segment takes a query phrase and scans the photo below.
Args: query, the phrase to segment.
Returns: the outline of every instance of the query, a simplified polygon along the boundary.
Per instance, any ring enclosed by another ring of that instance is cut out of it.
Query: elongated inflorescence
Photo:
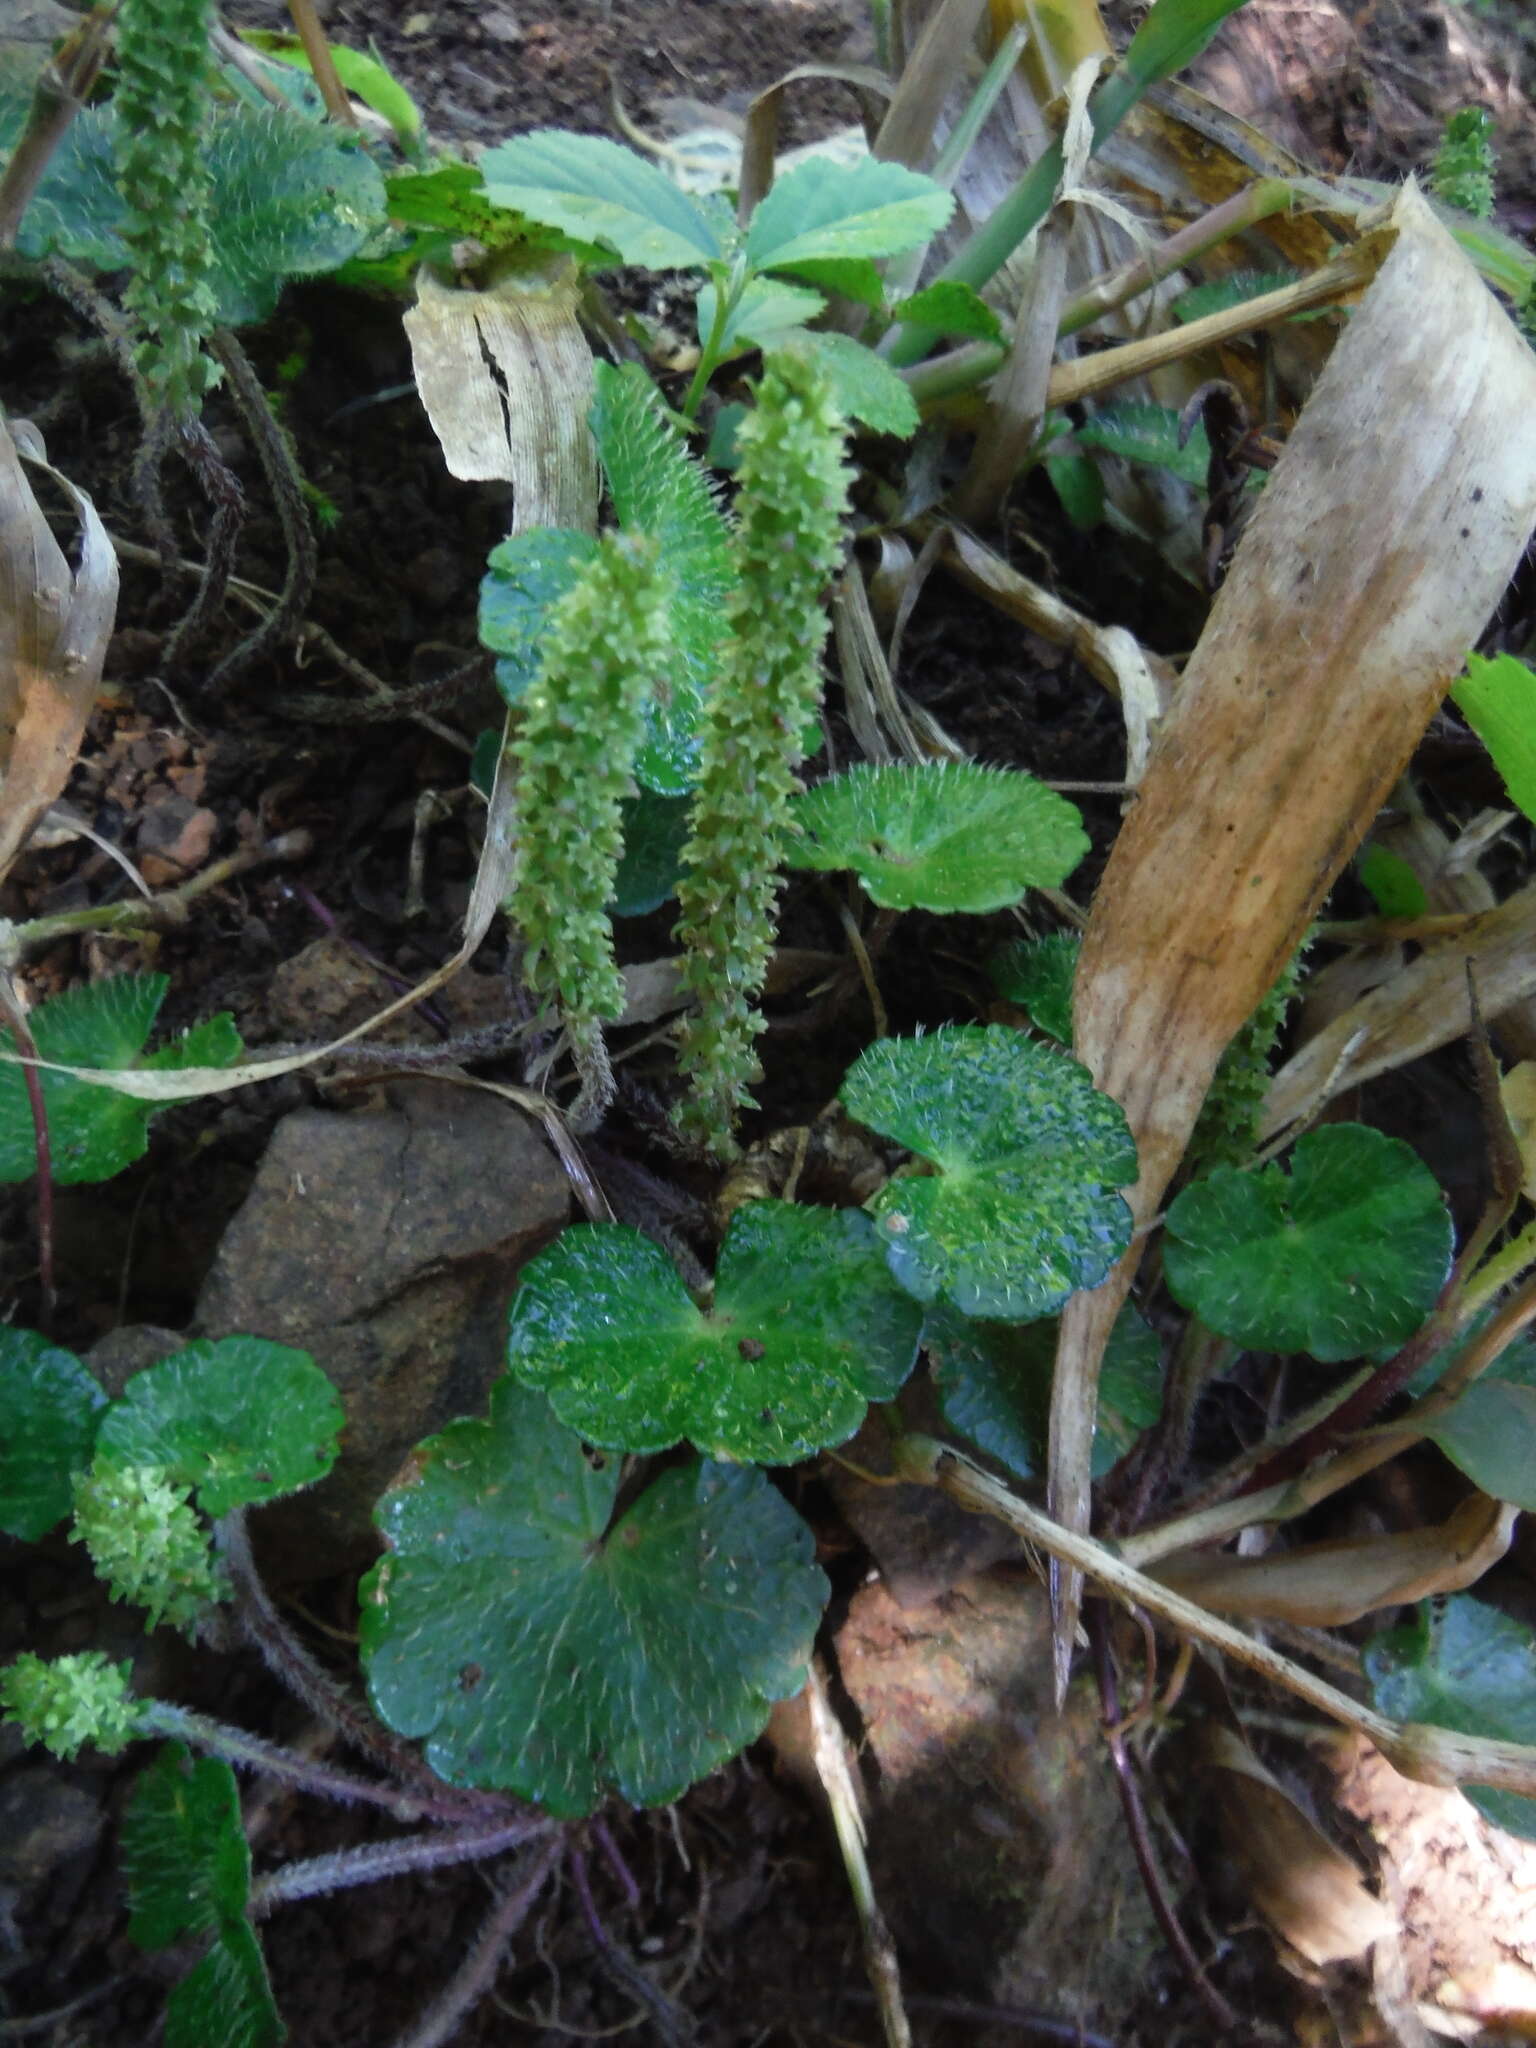
[[[700,776],[679,892],[685,982],[698,1006],[685,1031],[680,1060],[692,1088],[679,1122],[724,1155],[731,1151],[731,1125],[760,1071],[755,1047],[764,1022],[757,1004],[770,960],[783,854],[790,828],[789,806],[822,696],[821,658],[828,626],[823,596],[838,563],[852,471],[843,459],[844,422],[813,359],[787,352],[770,360],[752,410],[738,430],[740,492],[735,548],[739,579],[730,609],[732,636],[703,727]]]
[[[114,103],[118,141],[117,183],[127,211],[120,231],[133,257],[133,271],[123,302],[142,332],[136,357],[154,405],[176,420],[190,418],[219,374],[203,347],[218,318],[212,286],[208,217],[209,176],[204,155],[203,130],[209,98],[208,34],[212,0],[121,0],[117,29],[119,81]]]

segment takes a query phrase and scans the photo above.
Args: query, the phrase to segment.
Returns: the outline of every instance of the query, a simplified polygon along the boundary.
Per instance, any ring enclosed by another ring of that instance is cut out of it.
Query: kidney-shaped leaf
[[[520,1381],[547,1392],[559,1418],[591,1442],[632,1452],[656,1452],[684,1439],[717,1457],[786,1464],[854,1434],[870,1401],[892,1398],[915,1363],[921,1310],[892,1284],[880,1244],[864,1214],[761,1200],[737,1211],[720,1250],[712,1309],[697,1308],[662,1247],[623,1225],[573,1225],[525,1269],[512,1309],[508,1361]]]
[[[597,552],[596,537],[570,528],[536,527],[511,535],[491,551],[479,594],[479,636],[483,645],[496,656],[496,684],[507,703],[517,703],[539,672],[543,637],[551,608],[570,590]]]
[[[1500,1377],[1479,1379],[1468,1386],[1449,1411],[1429,1426],[1425,1432],[1482,1493],[1529,1511],[1536,1510],[1536,1388]]]
[[[1363,1659],[1377,1709],[1403,1721],[1436,1724],[1464,1734],[1531,1744],[1536,1743],[1536,1639],[1529,1628],[1470,1595],[1460,1594],[1420,1606],[1413,1622],[1375,1637],[1366,1646]],[[1513,1793],[1466,1784],[1462,1787],[1469,1801],[1492,1823],[1529,1839],[1536,1839],[1536,1801]]]
[[[123,975],[66,991],[41,1003],[28,1019],[41,1061],[107,1072],[141,1064],[165,1071],[192,1064],[225,1065],[240,1056],[240,1038],[227,1014],[209,1019],[146,1060],[139,1057],[170,984],[164,975]],[[48,1124],[53,1179],[62,1185],[112,1178],[144,1154],[150,1117],[163,1106],[45,1069],[40,1079]],[[0,1182],[30,1179],[36,1168],[35,1132],[21,1067],[8,1062],[0,1067]],[[15,1051],[12,1033],[0,1030],[0,1049]]]
[[[215,1518],[239,1507],[275,1498],[321,1479],[333,1464],[344,1416],[333,1386],[308,1354],[258,1337],[237,1336],[199,1341],[133,1375],[103,1421],[96,1439],[97,1456],[115,1465],[160,1468],[173,1482],[195,1488],[200,1509]]]
[[[72,1476],[89,1468],[98,1424],[108,1399],[88,1369],[70,1352],[54,1347],[41,1333],[0,1325],[0,1531],[27,1541],[38,1540],[72,1511]]]
[[[983,914],[1011,906],[1032,886],[1060,887],[1090,848],[1077,808],[1026,773],[963,762],[862,764],[825,780],[795,798],[793,815],[804,836],[791,845],[790,865],[819,870],[852,869],[874,902],[888,908]]]
[[[894,163],[867,156],[847,165],[814,155],[780,177],[752,214],[744,251],[751,270],[794,270],[800,262],[829,258],[888,256],[916,246],[944,228],[953,210],[953,196],[930,178]]]
[[[1071,1045],[1073,1032],[1073,989],[1082,940],[1074,933],[1054,932],[1037,939],[1008,942],[989,958],[986,969],[1000,997],[1027,1010],[1035,1026],[1064,1045]]]
[[[1249,1349],[1307,1353],[1325,1363],[1350,1359],[1381,1345],[1403,1343],[1422,1323],[1448,1275],[1452,1251],[1452,1222],[1439,1187],[1410,1145],[1364,1126],[1338,1124],[1301,1136],[1294,1149],[1290,1175],[1277,1164],[1251,1174],[1224,1167],[1182,1191],[1168,1212],[1164,1267],[1171,1292],[1213,1330]]]
[[[923,1347],[932,1362],[945,1422],[1020,1478],[1032,1478],[1045,1470],[1052,1382],[1058,1335],[1057,1318],[1021,1325],[975,1321],[944,1305],[929,1312],[923,1331]],[[1131,1446],[1137,1435],[1157,1421],[1163,1404],[1158,1336],[1128,1302],[1109,1333],[1098,1388],[1098,1407],[1092,1459],[1092,1477],[1102,1478]]]
[[[1130,1212],[1118,1189],[1136,1180],[1136,1156],[1123,1113],[1077,1062],[1006,1027],[951,1026],[920,1038],[879,1040],[850,1069],[840,1096],[849,1114],[934,1164],[936,1175],[898,1175],[872,1205],[896,1281],[923,1302],[944,1297],[967,1315],[1017,1322],[1052,1313],[1077,1289],[1096,1287],[1129,1244]]]
[[[362,1583],[361,1640],[371,1699],[385,1722],[401,1735],[426,1738],[427,1760],[445,1781],[516,1792],[563,1818],[586,1815],[614,1790],[633,1805],[662,1805],[757,1737],[773,1703],[799,1687],[827,1593],[809,1530],[760,1471],[692,1461],[664,1472],[611,1527],[621,1460],[586,1454],[540,1396],[504,1379],[494,1388],[489,1421],[460,1421],[419,1447],[410,1481],[381,1501],[376,1517],[391,1551]]]
[[[545,129],[523,134],[484,152],[479,164],[490,200],[584,240],[609,245],[625,263],[656,269],[701,267],[724,252],[712,219],[660,170],[628,148],[599,137]]]

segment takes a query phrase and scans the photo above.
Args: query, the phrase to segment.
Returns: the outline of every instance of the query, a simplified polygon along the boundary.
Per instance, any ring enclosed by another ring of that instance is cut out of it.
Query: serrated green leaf
[[[993,953],[986,969],[999,996],[1026,1009],[1036,1027],[1068,1047],[1073,1037],[1073,993],[1081,940],[1075,933],[1053,933],[1036,940],[1010,942]]]
[[[447,1781],[515,1792],[562,1818],[586,1815],[614,1790],[632,1805],[663,1805],[760,1734],[772,1702],[798,1690],[828,1589],[814,1562],[812,1535],[759,1470],[693,1462],[668,1470],[611,1526],[622,1461],[583,1455],[579,1440],[556,1423],[545,1400],[506,1378],[494,1388],[488,1422],[460,1421],[419,1448],[409,1483],[384,1497],[375,1516],[391,1551],[361,1586],[361,1646],[372,1702],[386,1724],[402,1735],[425,1738],[428,1762]]]
[[[946,1026],[922,1038],[879,1040],[852,1067],[839,1094],[849,1114],[934,1164],[937,1174],[894,1178],[872,1204],[895,1278],[920,1301],[949,1300],[966,1315],[1018,1322],[1053,1313],[1077,1290],[1097,1286],[1130,1242],[1130,1210],[1118,1190],[1137,1178],[1135,1148],[1120,1106],[1096,1090],[1082,1065],[1005,1027]]]
[[[485,151],[479,162],[488,195],[495,202],[586,240],[611,247],[623,262],[658,269],[697,268],[726,254],[714,215],[689,197],[661,171],[632,150],[602,138],[549,129],[531,131]]]
[[[717,360],[724,362],[753,348],[768,348],[788,334],[797,332],[826,309],[826,298],[819,292],[774,277],[750,279],[728,316],[722,336],[716,342]],[[717,289],[711,282],[701,287],[696,304],[696,320],[701,347],[708,344],[712,336],[717,303]]]
[[[1536,1388],[1501,1378],[1481,1378],[1468,1386],[1449,1411],[1430,1425],[1424,1432],[1484,1494],[1527,1510],[1536,1510]]]
[[[508,1360],[518,1379],[547,1393],[560,1420],[592,1442],[627,1451],[660,1451],[683,1439],[716,1457],[785,1465],[854,1434],[870,1401],[893,1398],[914,1364],[922,1314],[891,1282],[878,1239],[864,1214],[761,1200],[737,1210],[720,1250],[712,1307],[706,1314],[695,1305],[663,1248],[639,1232],[620,1225],[574,1225],[525,1269],[512,1305]]]
[[[255,1337],[237,1336],[198,1341],[132,1376],[97,1431],[96,1457],[121,1467],[155,1467],[175,1483],[195,1488],[199,1506],[210,1518],[297,1490],[323,1477],[334,1461],[344,1413],[331,1383],[307,1353]]]
[[[183,1743],[169,1743],[136,1782],[122,1825],[121,1858],[130,1904],[129,1938],[148,1951],[167,1947],[186,1935],[204,1935],[244,1918],[249,1890],[250,1858],[241,1820],[238,1790],[232,1769],[219,1758],[194,1758]]]
[[[538,527],[511,536],[491,551],[480,591],[478,626],[481,643],[498,657],[495,670],[498,689],[508,703],[517,703],[539,672],[546,621],[552,606],[572,588],[583,570],[596,556],[598,544],[595,536],[569,529]]]
[[[1297,280],[1299,272],[1287,266],[1279,266],[1272,270],[1239,270],[1190,288],[1172,302],[1170,309],[1177,321],[1186,323],[1248,303]]]
[[[1468,675],[1452,687],[1452,698],[1490,753],[1512,802],[1529,818],[1536,819],[1536,673],[1512,655],[1504,654],[1488,659],[1468,655]]]
[[[169,985],[166,976],[120,976],[65,992],[39,1005],[27,1019],[41,1060],[99,1071],[112,1071],[140,1065],[164,1068],[202,1062],[187,1055],[212,1047],[216,1065],[238,1058],[241,1044],[228,1018],[214,1019],[197,1030],[208,1035],[182,1040],[146,1061],[138,1058]],[[58,1185],[105,1180],[132,1164],[146,1151],[148,1119],[165,1107],[45,1070],[39,1075],[49,1128],[52,1175]],[[0,1182],[28,1180],[36,1170],[34,1127],[24,1079],[18,1065],[0,1065]],[[15,1051],[13,1034],[0,1030],[0,1049]]]
[[[126,213],[116,187],[116,127],[108,108],[89,108],[78,112],[66,129],[20,222],[16,247],[33,261],[56,255],[101,271],[125,268],[132,261],[120,231]]]
[[[1372,897],[1378,914],[1385,918],[1416,918],[1424,915],[1428,907],[1428,899],[1423,885],[1410,863],[1387,847],[1374,843],[1361,858],[1359,865],[1360,880]]]
[[[940,280],[900,302],[892,309],[894,319],[923,326],[942,336],[982,340],[1001,346],[1006,341],[1000,317],[971,286],[957,280]]]
[[[108,1399],[88,1369],[74,1354],[54,1346],[40,1333],[3,1324],[0,1328],[0,1531],[26,1541],[37,1541],[72,1511],[72,1476],[90,1467],[97,1427]]]
[[[1022,1326],[975,1321],[946,1306],[930,1310],[923,1329],[923,1346],[933,1364],[942,1412],[948,1425],[1023,1479],[1045,1471],[1051,1392],[1059,1326],[1055,1318]],[[1145,1429],[1156,1423],[1161,1411],[1161,1369],[1158,1337],[1129,1303],[1118,1315],[1106,1343],[1098,1390],[1098,1414],[1092,1454],[1092,1477],[1103,1477]]]
[[[1536,1744],[1536,1641],[1529,1627],[1469,1595],[1457,1594],[1419,1606],[1414,1622],[1377,1635],[1365,1646],[1364,1663],[1376,1708],[1399,1720],[1442,1726],[1468,1735]],[[1528,1839],[1536,1839],[1536,1800],[1467,1783],[1462,1790],[1489,1822]]]
[[[903,379],[873,351],[846,334],[816,332],[793,337],[785,345],[813,358],[826,376],[832,402],[845,418],[861,422],[875,432],[909,438],[921,423],[916,403]]]
[[[1449,1273],[1453,1242],[1452,1221],[1438,1185],[1410,1145],[1365,1126],[1340,1124],[1304,1134],[1295,1146],[1289,1175],[1278,1163],[1251,1174],[1224,1167],[1182,1191],[1168,1212],[1164,1250],[1165,1276],[1173,1295],[1216,1332],[1249,1349],[1307,1353],[1325,1363],[1352,1359],[1379,1345],[1404,1342],[1421,1325]]]
[[[612,366],[598,362],[594,367],[596,395],[592,411],[592,428],[620,526],[655,540],[661,573],[671,582],[670,621],[679,656],[669,703],[655,702],[647,710],[647,735],[635,762],[636,780],[659,795],[687,794],[697,777],[699,724],[705,696],[717,674],[725,633],[725,605],[735,581],[726,527],[710,479],[688,452],[684,438],[671,421],[653,383],[639,365]]]
[[[1182,480],[1197,487],[1205,485],[1210,458],[1209,440],[1203,423],[1197,424],[1185,446],[1179,447],[1179,415],[1175,410],[1149,402],[1128,400],[1098,410],[1091,419],[1073,430],[1078,447],[1100,450],[1130,460],[1165,468]]]
[[[981,914],[1013,906],[1029,887],[1060,887],[1090,848],[1077,808],[1026,773],[965,762],[861,764],[796,796],[792,812],[800,833],[788,852],[791,867],[826,871],[851,868],[875,904],[888,908]]]
[[[793,275],[829,295],[840,295],[875,310],[884,303],[884,279],[876,264],[866,257],[843,257],[839,258],[809,259],[793,267]]]
[[[615,888],[613,914],[621,916],[640,916],[656,910],[674,894],[681,867],[681,850],[689,835],[690,798],[664,797],[645,789],[622,805],[624,846]]]
[[[866,156],[849,165],[820,156],[808,158],[779,178],[754,211],[748,227],[744,254],[751,270],[796,270],[808,260],[891,256],[924,242],[946,225],[953,210],[953,196],[929,178],[897,164]]]
[[[288,2037],[275,2004],[258,1940],[248,1924],[228,1924],[208,1954],[174,1987],[166,2004],[163,2048],[209,2048],[215,2041],[220,2048],[274,2048]]]
[[[190,1068],[232,1065],[242,1056],[243,1045],[233,1018],[229,1013],[219,1013],[189,1028],[178,1037],[136,1063],[142,1071],[175,1072]]]

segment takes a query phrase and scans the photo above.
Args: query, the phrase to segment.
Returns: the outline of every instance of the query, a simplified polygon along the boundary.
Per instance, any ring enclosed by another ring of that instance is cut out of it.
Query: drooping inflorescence
[[[843,458],[844,425],[822,373],[811,358],[788,352],[772,357],[758,390],[756,406],[738,428],[740,490],[734,546],[739,579],[730,610],[732,638],[704,721],[699,781],[679,892],[685,983],[699,1005],[685,1030],[680,1060],[693,1090],[679,1121],[721,1153],[730,1151],[732,1123],[759,1071],[755,1045],[764,1023],[757,1005],[771,954],[781,858],[791,828],[789,806],[822,696],[821,657],[828,626],[824,595],[840,558],[851,471]]]

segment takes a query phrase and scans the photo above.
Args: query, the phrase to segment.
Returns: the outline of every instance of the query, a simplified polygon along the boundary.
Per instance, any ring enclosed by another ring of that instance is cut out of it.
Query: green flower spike
[[[135,260],[123,301],[143,332],[136,358],[155,407],[177,420],[192,417],[219,373],[202,346],[218,320],[207,217],[210,182],[203,146],[203,129],[209,101],[208,38],[212,0],[121,0],[117,24],[118,84],[115,101],[119,149],[116,180],[127,210],[121,233]]]
[[[635,535],[608,534],[578,580],[550,611],[539,676],[525,695],[525,720],[517,741],[521,862],[511,908],[527,942],[525,971],[530,987],[560,1000],[582,1084],[569,1118],[578,1130],[595,1126],[613,1095],[601,1024],[623,1014],[625,987],[615,960],[609,915],[622,849],[622,801],[634,792],[631,767],[642,740],[647,699],[664,687],[673,651],[664,582],[657,572],[654,545]]]
[[[189,1503],[189,1488],[172,1484],[157,1467],[115,1467],[99,1461],[92,1471],[75,1478],[75,1527],[72,1540],[84,1542],[99,1576],[107,1583],[113,1598],[144,1606],[151,1629],[166,1622],[190,1635],[208,1605],[228,1597],[228,1587],[211,1554],[206,1528]]]
[[[26,1741],[43,1746],[65,1761],[71,1760],[87,1743],[110,1755],[120,1752],[137,1735],[141,1708],[129,1690],[130,1661],[113,1664],[103,1653],[93,1651],[48,1661],[28,1652],[0,1672],[0,1706],[4,1719],[18,1724]]]
[[[732,644],[705,715],[699,782],[678,896],[683,913],[676,932],[685,949],[684,980],[699,1005],[686,1030],[680,1058],[693,1091],[678,1120],[725,1157],[732,1150],[731,1125],[760,1071],[754,1047],[764,1023],[755,1002],[766,976],[774,935],[774,912],[806,731],[816,718],[822,691],[821,656],[828,624],[822,596],[842,557],[841,527],[852,473],[843,459],[844,424],[816,361],[788,351],[770,358],[752,411],[739,425],[738,588],[731,601]]]

